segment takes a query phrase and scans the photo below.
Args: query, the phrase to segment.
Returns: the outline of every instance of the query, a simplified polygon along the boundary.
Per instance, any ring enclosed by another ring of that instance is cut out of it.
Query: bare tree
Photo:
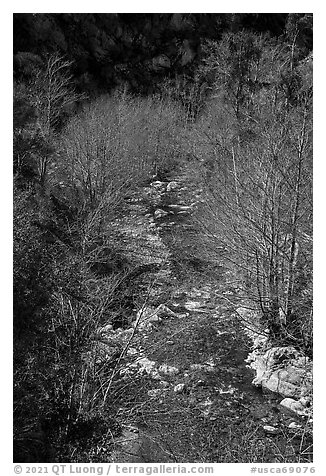
[[[35,78],[30,86],[32,99],[32,103],[36,110],[37,114],[37,125],[40,136],[49,147],[38,155],[38,170],[40,183],[44,183],[48,170],[50,157],[53,144],[53,139],[60,126],[64,113],[77,102],[85,98],[85,94],[80,94],[75,91],[71,70],[72,62],[65,59],[58,54],[53,54],[48,57],[45,63],[44,69],[38,69]]]
[[[192,147],[203,164],[211,163],[210,175],[206,174],[207,188],[206,201],[199,217],[211,248],[215,245],[223,246],[226,258],[237,270],[238,275],[248,284],[247,291],[252,302],[259,308],[275,339],[285,339],[302,344],[302,323],[309,318],[311,310],[311,281],[312,277],[311,258],[312,224],[312,131],[311,100],[307,95],[300,105],[285,114],[283,108],[283,102],[279,102],[276,110],[272,91],[265,93],[264,102],[259,99],[254,115],[248,111],[247,119],[237,122],[222,104],[216,103],[211,105],[211,110],[194,131],[196,144]],[[249,128],[250,134],[244,134]]]

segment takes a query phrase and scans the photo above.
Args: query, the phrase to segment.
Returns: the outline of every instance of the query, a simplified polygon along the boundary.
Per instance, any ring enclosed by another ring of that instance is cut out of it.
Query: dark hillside
[[[14,53],[29,52],[43,57],[47,54],[58,52],[74,62],[74,74],[81,89],[108,91],[119,84],[127,82],[134,91],[147,91],[153,89],[153,84],[165,77],[173,77],[177,74],[192,74],[199,58],[201,45],[206,39],[219,40],[225,31],[237,31],[245,29],[277,36],[283,34],[287,19],[287,14],[149,14],[48,14],[14,14]]]

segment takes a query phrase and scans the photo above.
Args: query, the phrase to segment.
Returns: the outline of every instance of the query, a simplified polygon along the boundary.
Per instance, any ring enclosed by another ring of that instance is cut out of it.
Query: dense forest
[[[14,82],[13,168],[14,218],[14,459],[18,462],[65,461],[97,461],[91,450],[105,434],[118,432],[118,422],[109,400],[114,378],[116,391],[123,386],[113,369],[118,359],[120,365],[125,355],[119,349],[106,366],[98,365],[93,345],[98,327],[109,324],[115,329],[127,328],[133,320],[134,310],[142,306],[147,268],[131,261],[113,225],[125,215],[128,200],[155,179],[160,180],[190,163],[198,164],[203,184],[203,200],[194,216],[204,240],[199,244],[212,261],[217,260],[217,249],[223,248],[225,266],[238,278],[242,298],[260,314],[262,323],[274,345],[291,346],[311,358],[312,352],[312,14],[14,14],[13,62]]]

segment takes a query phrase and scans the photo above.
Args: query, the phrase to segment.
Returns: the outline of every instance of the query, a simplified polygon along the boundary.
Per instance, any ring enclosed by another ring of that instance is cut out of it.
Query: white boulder
[[[284,397],[297,398],[308,395],[311,391],[312,387],[312,362],[307,358],[302,358],[297,350],[292,347],[274,347],[261,354],[258,350],[253,352],[248,356],[247,362],[250,362],[250,367],[256,371],[256,375],[253,381],[254,386],[260,386],[274,392],[278,393]]]
[[[286,409],[291,411],[300,416],[307,416],[311,413],[310,412],[309,408],[305,407],[301,401],[298,401],[291,398],[284,398],[280,403],[280,405]]]
[[[179,383],[181,384],[177,384],[174,388],[174,392],[177,393],[181,393],[185,390],[186,386],[185,383]]]

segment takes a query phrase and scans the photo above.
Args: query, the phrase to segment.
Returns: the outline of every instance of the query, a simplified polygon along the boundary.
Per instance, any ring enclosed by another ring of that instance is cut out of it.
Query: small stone
[[[275,434],[279,433],[279,429],[278,429],[274,427],[269,425],[264,425],[266,426],[263,426],[264,431],[269,434]]]
[[[223,394],[229,394],[233,395],[235,392],[237,390],[230,385],[225,389],[219,389],[219,393],[222,395]]]
[[[177,314],[177,317],[180,319],[184,319],[188,317],[189,315],[189,313],[179,313],[181,314]]]
[[[169,383],[166,381],[162,380],[161,379],[160,384],[163,388],[167,388],[169,387]]]
[[[165,343],[168,345],[174,345],[174,341],[170,341],[170,340]]]
[[[185,308],[190,311],[197,309],[201,307],[201,302],[195,301],[187,301],[184,305]]]
[[[161,209],[157,209],[156,211],[155,209],[154,216],[157,220],[158,219],[162,218],[168,215],[168,212],[165,211]]]
[[[190,366],[190,370],[193,371],[201,370],[205,370],[205,366],[202,364],[191,364]]]
[[[192,206],[183,205],[179,204],[170,204],[169,207],[170,208],[177,211],[177,213],[184,212],[188,212],[192,211]]]
[[[171,317],[169,318],[179,317],[178,314],[173,311],[165,305],[163,304],[161,304],[157,309],[156,311],[158,316],[161,318],[166,318]]]
[[[137,349],[130,347],[127,352],[127,355],[134,355],[138,354],[138,353]]]
[[[206,400],[203,401],[199,403],[199,405],[205,407],[209,407],[213,405],[213,401],[209,398],[211,397],[207,397]]]
[[[166,188],[167,192],[170,192],[175,190],[179,188],[179,186],[178,182],[174,181],[170,181],[172,182],[169,182]]]
[[[139,433],[139,428],[129,425],[131,426],[129,426],[126,428],[128,432],[129,431],[135,433]]]
[[[158,181],[153,181],[151,184],[152,187],[161,188],[165,188],[165,182],[164,182],[157,180]]]
[[[166,365],[168,364],[163,364],[159,367],[158,371],[163,374],[171,376],[177,375],[180,372],[178,368],[172,366]]]
[[[289,429],[298,429],[302,428],[302,425],[298,424],[299,423],[292,421],[294,422],[291,422],[288,426]]]
[[[108,324],[102,327],[97,331],[100,333],[105,333],[113,331],[113,326],[112,324]]]
[[[181,384],[177,384],[174,388],[174,392],[177,393],[181,393],[185,390],[186,386],[185,383],[179,383]]]

